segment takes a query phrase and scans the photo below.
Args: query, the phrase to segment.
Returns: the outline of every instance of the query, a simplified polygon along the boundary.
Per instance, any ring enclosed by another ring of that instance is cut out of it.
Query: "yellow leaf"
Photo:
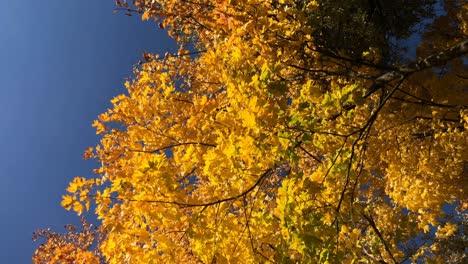
[[[79,215],[81,215],[83,213],[84,209],[84,207],[80,202],[76,201],[73,204],[73,210]]]
[[[70,210],[73,205],[73,204],[75,201],[74,197],[69,195],[63,195],[62,198],[61,206],[65,208],[66,210]]]
[[[142,20],[145,21],[145,20],[149,20],[150,16],[150,14],[149,10],[147,10],[143,13],[142,18]]]

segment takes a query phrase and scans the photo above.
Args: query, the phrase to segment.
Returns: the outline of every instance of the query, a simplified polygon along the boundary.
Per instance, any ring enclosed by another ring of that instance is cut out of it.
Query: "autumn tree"
[[[468,51],[468,5],[462,1],[443,1],[444,13],[433,11],[433,1],[416,1],[401,8],[390,1],[196,0],[192,1],[166,0],[134,0],[132,5],[122,1],[116,3],[131,14],[141,14],[143,20],[154,20],[180,44],[179,53],[160,55],[145,54],[145,62],[135,69],[135,78],[125,83],[127,92],[112,99],[113,107],[99,116],[93,125],[102,137],[100,144],[86,151],[85,156],[100,161],[96,179],[74,178],[61,205],[80,214],[94,202],[104,237],[98,251],[111,263],[394,263],[456,259],[463,261],[463,250],[466,246],[467,175],[468,75],[465,55]],[[407,38],[418,23],[436,13],[437,17],[426,27],[418,47],[416,60],[408,62],[402,59],[393,40]]]

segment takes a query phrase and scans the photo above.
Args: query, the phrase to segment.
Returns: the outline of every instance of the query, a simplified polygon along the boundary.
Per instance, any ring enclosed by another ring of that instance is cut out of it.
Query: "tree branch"
[[[374,80],[374,84],[370,87],[364,96],[364,98],[368,97],[380,88],[384,84],[400,78],[405,75],[407,75],[427,69],[443,65],[449,61],[464,55],[468,53],[468,38],[458,44],[453,46],[449,49],[427,57],[419,59],[416,63],[412,63],[399,67],[395,70],[391,71],[379,76]]]
[[[101,196],[101,198],[114,200],[118,201],[137,202],[152,203],[167,204],[171,204],[176,205],[182,208],[197,207],[206,207],[225,202],[236,200],[246,195],[256,188],[256,187],[260,185],[263,180],[273,172],[273,169],[268,169],[262,174],[260,176],[254,184],[250,187],[241,193],[237,195],[231,197],[220,199],[214,201],[203,203],[187,203],[174,201],[160,200],[143,200],[127,198],[111,197],[107,197]],[[88,197],[95,198],[98,196],[96,195],[87,195]]]
[[[363,215],[364,217],[369,223],[374,232],[375,232],[384,246],[385,250],[389,255],[394,263],[398,263],[389,248],[381,233],[377,227],[372,217],[367,215],[364,213]]]
[[[154,153],[168,149],[179,146],[190,145],[197,145],[209,147],[215,147],[218,145],[208,143],[198,142],[185,142],[181,143],[178,143],[170,145],[156,149],[152,150],[144,150],[126,149],[129,151],[133,152],[150,153]]]

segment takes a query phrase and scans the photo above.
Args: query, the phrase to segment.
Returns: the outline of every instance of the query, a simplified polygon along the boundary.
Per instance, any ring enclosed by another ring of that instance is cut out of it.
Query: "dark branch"
[[[371,227],[376,234],[377,235],[384,246],[385,250],[389,255],[394,263],[398,263],[390,250],[390,249],[378,228],[377,227],[372,217],[365,214],[363,214],[364,218],[368,221]]]
[[[208,143],[198,142],[184,142],[182,143],[177,143],[163,147],[157,149],[149,150],[141,150],[129,149],[127,150],[133,152],[148,153],[154,153],[175,147],[187,145],[197,145],[209,147],[215,147],[218,145]]]
[[[273,169],[268,169],[262,174],[260,176],[254,184],[250,187],[241,193],[237,195],[231,197],[220,199],[214,201],[203,203],[187,203],[174,201],[160,200],[143,200],[128,198],[111,197],[107,197],[101,196],[101,198],[114,200],[118,201],[135,202],[154,203],[165,204],[171,204],[176,205],[182,208],[197,207],[206,207],[222,203],[224,202],[233,201],[245,196],[252,191],[258,186],[260,185],[263,180],[273,172]],[[86,195],[89,197],[96,198],[98,195]]]

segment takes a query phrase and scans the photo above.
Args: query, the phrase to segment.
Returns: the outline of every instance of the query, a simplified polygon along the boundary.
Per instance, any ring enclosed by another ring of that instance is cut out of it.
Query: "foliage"
[[[113,106],[93,123],[102,139],[99,145],[86,151],[85,156],[99,161],[102,166],[95,171],[99,176],[94,179],[77,178],[71,183],[62,202],[63,207],[81,214],[94,200],[105,238],[98,247],[108,263],[377,263],[399,263],[405,261],[438,261],[464,253],[441,250],[448,241],[457,245],[464,243],[467,203],[467,127],[468,123],[467,66],[463,57],[468,51],[466,5],[460,1],[445,1],[446,14],[440,16],[431,23],[418,46],[419,60],[406,64],[390,52],[389,39],[407,37],[413,26],[430,13],[431,1],[421,1],[424,5],[408,6],[397,14],[394,7],[380,8],[382,19],[376,20],[368,13],[377,9],[353,1],[234,0],[154,1],[134,0],[132,6],[124,2],[116,1],[125,10],[159,22],[180,44],[179,53],[162,56],[145,54],[146,61],[135,70],[135,78],[125,84],[128,92],[112,99]],[[344,3],[341,9],[332,9],[333,3]],[[390,1],[368,1],[374,3],[389,5]],[[349,17],[348,25],[339,23]],[[402,26],[395,25],[402,18]]]
[[[101,236],[101,232],[83,219],[79,220],[82,226],[79,229],[71,224],[65,225],[66,232],[62,234],[48,230],[40,230],[33,233],[33,241],[45,241],[35,251],[32,259],[34,263],[70,263],[97,264],[102,263],[106,260],[100,253],[99,244],[102,238]]]

